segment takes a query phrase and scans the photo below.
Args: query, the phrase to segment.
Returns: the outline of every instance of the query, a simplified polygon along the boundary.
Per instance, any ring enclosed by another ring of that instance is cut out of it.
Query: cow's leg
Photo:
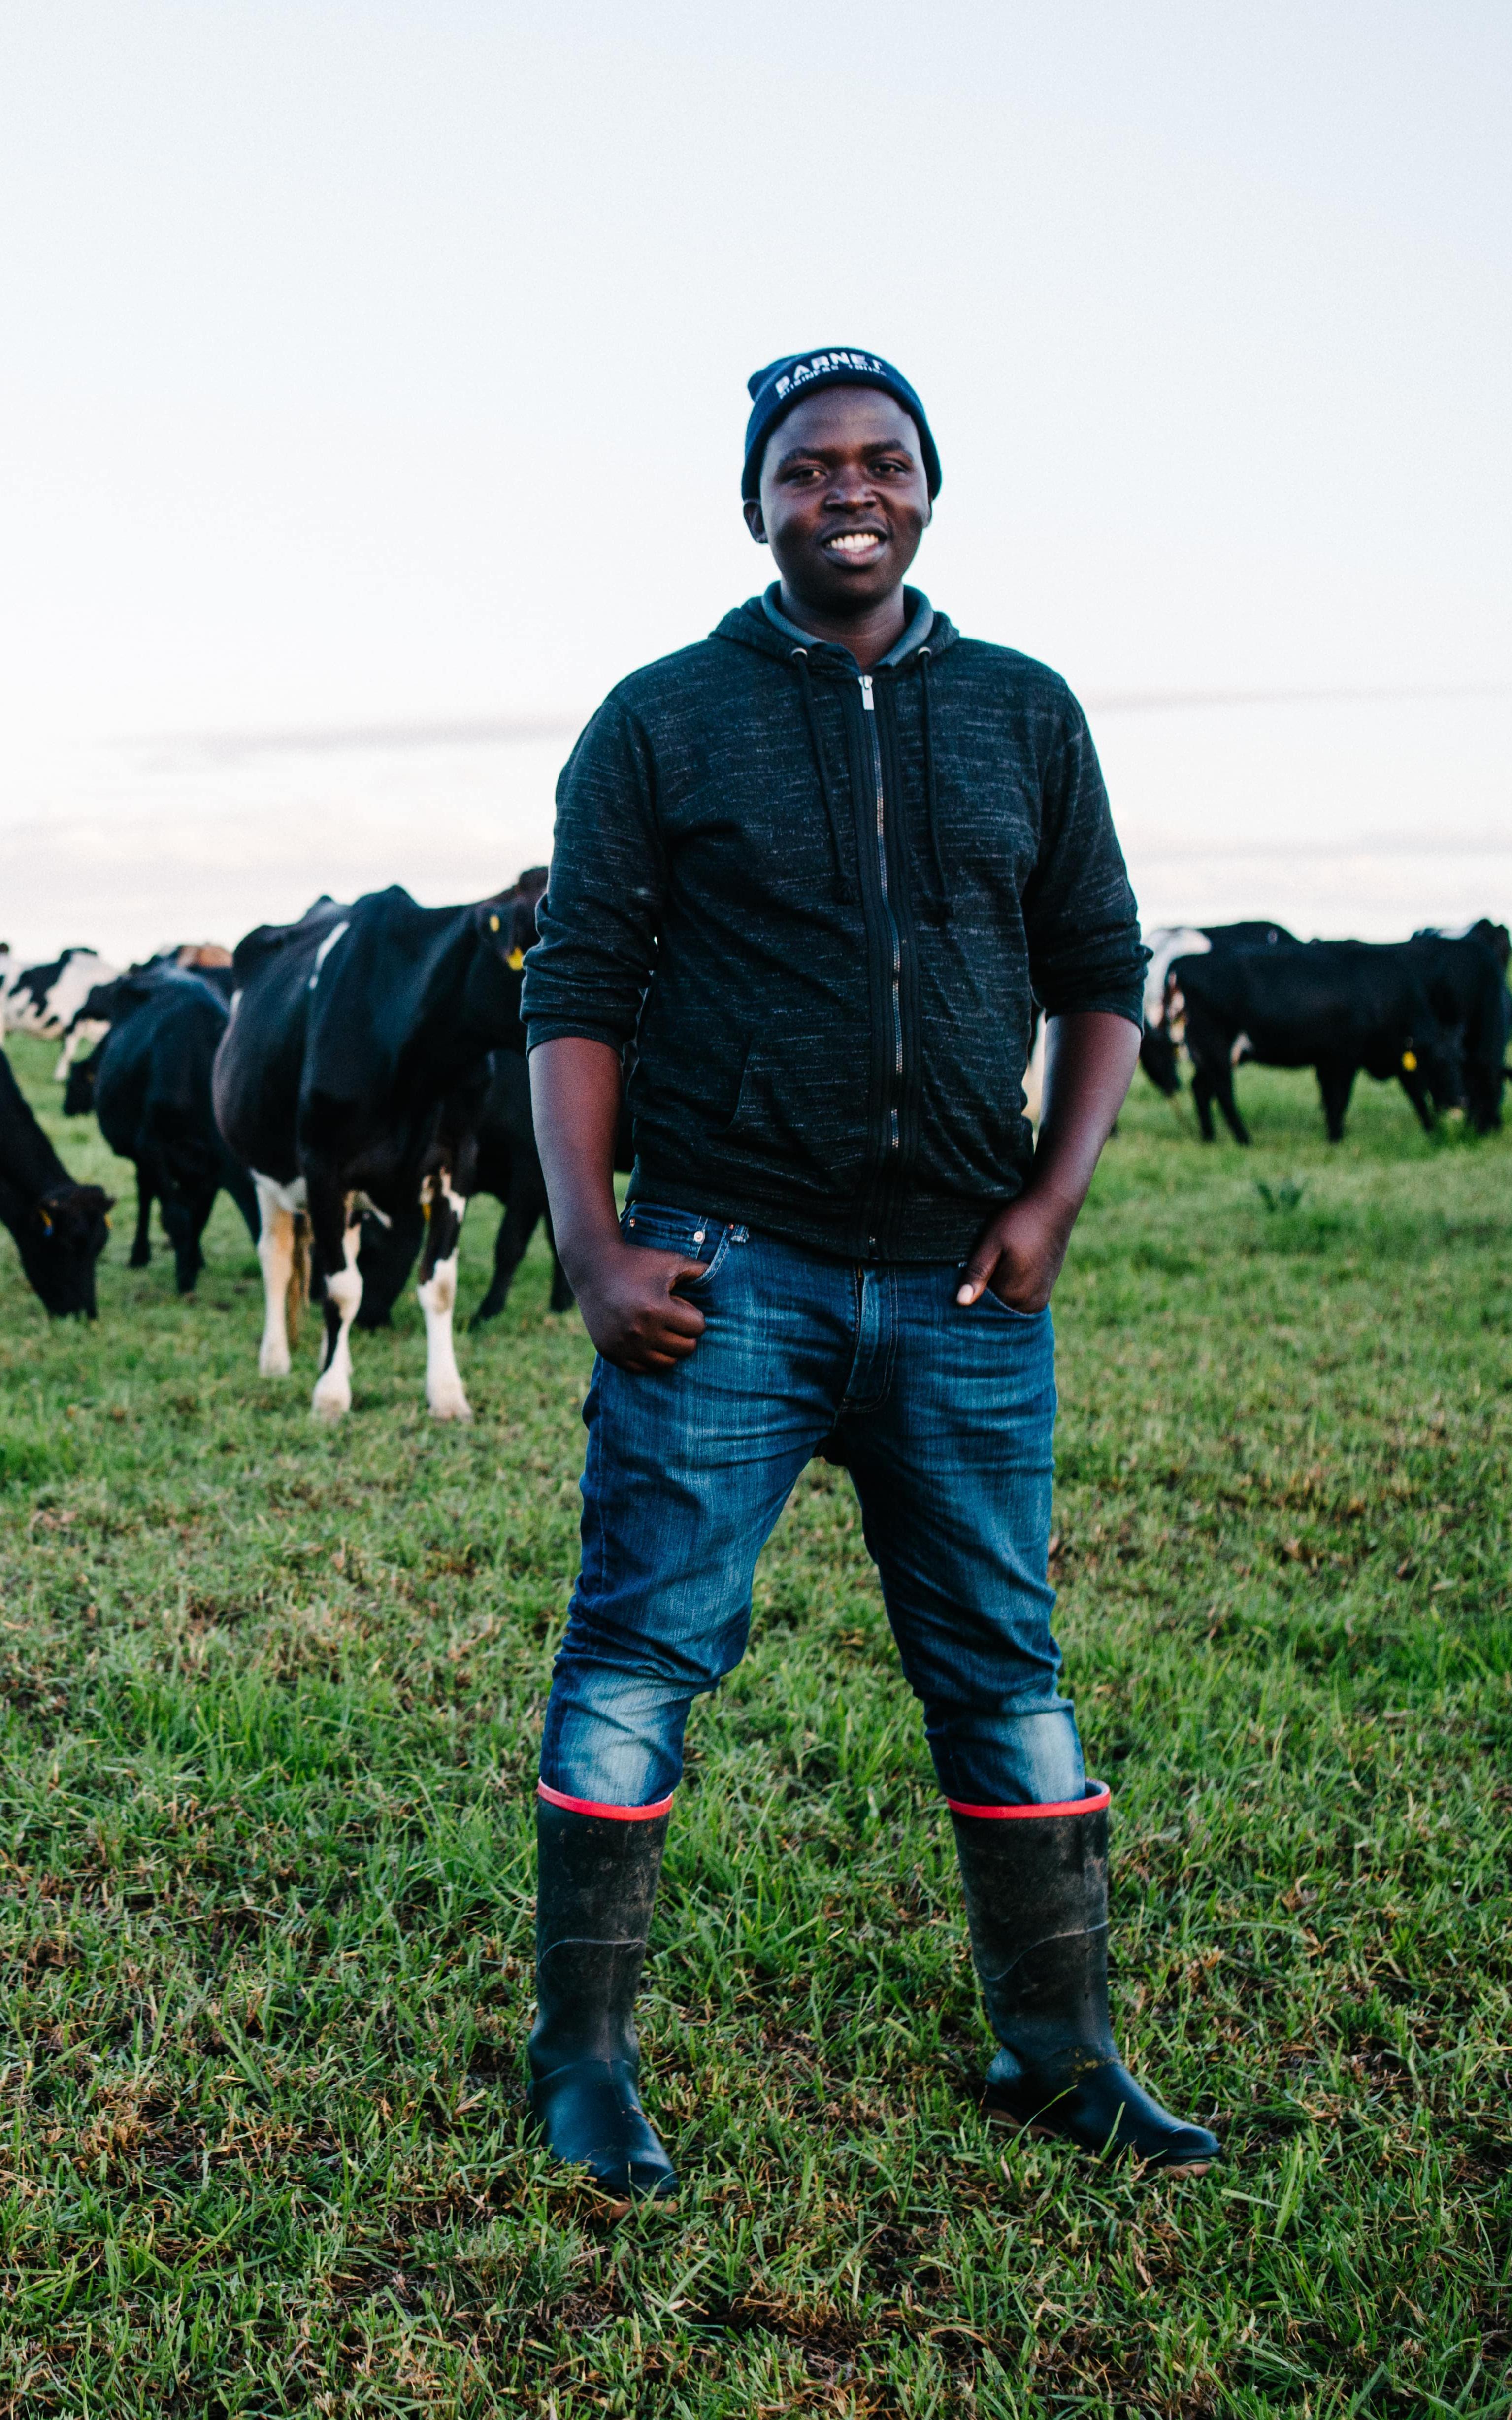
[[[425,1391],[429,1410],[439,1419],[471,1419],[472,1414],[455,1362],[454,1330],[460,1231],[468,1202],[452,1188],[450,1169],[443,1168],[424,1181],[430,1214],[417,1295],[425,1320],[427,1353]]]
[[[1345,1120],[1352,1092],[1356,1072],[1354,1064],[1336,1061],[1319,1063],[1317,1072],[1328,1139],[1335,1143],[1343,1140]]]
[[[1205,1064],[1197,1063],[1195,1067],[1192,1090],[1202,1140],[1211,1143],[1215,1139],[1211,1105],[1214,1087],[1212,1078]]]
[[[1243,1146],[1250,1145],[1251,1137],[1238,1109],[1233,1089],[1232,1067],[1226,1060],[1213,1071],[1212,1083],[1213,1095],[1236,1142]]]
[[[287,1376],[291,1366],[287,1317],[289,1289],[295,1264],[295,1207],[288,1189],[255,1172],[254,1181],[259,1215],[257,1251],[265,1286],[265,1325],[259,1351],[259,1371],[262,1375]]]
[[[137,1223],[130,1258],[130,1267],[140,1268],[148,1265],[150,1258],[150,1218],[154,1196],[151,1182],[144,1164],[139,1160],[136,1166],[137,1192]]]
[[[353,1195],[339,1196],[339,1218],[332,1218],[330,1202],[321,1203],[312,1188],[311,1208],[313,1246],[325,1278],[326,1356],[312,1396],[312,1415],[327,1422],[341,1419],[351,1406],[350,1330],[363,1296],[363,1280],[357,1264],[361,1240],[361,1218]]]
[[[573,1291],[558,1254],[548,1211],[546,1219],[547,1232],[552,1256],[553,1271],[549,1303],[550,1311],[562,1313],[572,1308],[576,1299]]]

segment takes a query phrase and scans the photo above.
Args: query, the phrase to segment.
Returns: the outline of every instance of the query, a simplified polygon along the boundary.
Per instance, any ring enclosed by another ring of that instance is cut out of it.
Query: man
[[[964,639],[905,582],[941,479],[920,399],[890,364],[850,349],[782,359],[753,377],[743,485],[747,523],[781,575],[702,643],[629,676],[588,724],[561,779],[551,875],[525,985],[534,1116],[558,1248],[599,1356],[587,1402],[582,1563],[547,1711],[539,1790],[538,2016],[531,2040],[533,2110],[549,2147],[621,2195],[670,2195],[676,2177],[640,2103],[633,2009],[691,1700],[736,1665],[747,1642],[754,1563],[803,1467],[818,1449],[846,1462],[956,1837],[975,1959],[998,2043],[985,2096],[996,2115],[1185,2172],[1217,2157],[1215,2138],[1165,2114],[1119,2063],[1106,2011],[1106,1788],[1086,1778],[1072,1703],[1059,1696],[1047,1568],[1055,1387],[1049,1294],[1138,1055],[1144,950],[1086,720],[1060,678],[1021,655]],[[611,1187],[623,1052],[633,1038],[635,1171],[622,1218]],[[1042,1124],[1034,1148],[1020,1087],[1036,997],[1050,1020]]]

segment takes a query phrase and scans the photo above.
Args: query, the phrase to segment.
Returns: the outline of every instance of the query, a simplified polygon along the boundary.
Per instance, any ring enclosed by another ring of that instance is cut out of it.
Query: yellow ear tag
[[[1407,1050],[1403,1055],[1401,1063],[1404,1070],[1411,1072],[1416,1069],[1418,1063],[1416,1055],[1412,1050]]]
[[[501,928],[501,920],[497,914],[490,914],[488,923],[490,931],[497,933]]]
[[[506,962],[512,970],[518,970],[522,968],[524,953],[517,946],[509,954]]]

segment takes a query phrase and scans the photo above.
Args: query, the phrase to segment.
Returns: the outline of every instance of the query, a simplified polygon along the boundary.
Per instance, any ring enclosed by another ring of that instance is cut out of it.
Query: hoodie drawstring
[[[945,924],[951,922],[953,906],[947,882],[942,851],[935,767],[933,741],[930,675],[933,659],[933,650],[927,645],[919,647],[921,728],[925,787],[925,809],[934,894],[932,905],[936,920]]]
[[[846,875],[838,814],[813,695],[806,648],[793,647],[790,659],[796,665],[801,694],[828,826],[834,871],[833,894],[836,904],[854,904],[854,892]]]

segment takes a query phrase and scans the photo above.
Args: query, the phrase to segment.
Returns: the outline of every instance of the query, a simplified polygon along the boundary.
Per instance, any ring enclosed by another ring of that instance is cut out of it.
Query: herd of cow
[[[137,1218],[131,1265],[147,1264],[154,1202],[185,1293],[204,1264],[200,1239],[220,1189],[232,1195],[256,1245],[266,1294],[259,1369],[278,1376],[290,1371],[289,1327],[306,1293],[322,1305],[326,1340],[312,1409],[334,1420],[351,1404],[350,1329],[385,1325],[416,1258],[426,1336],[426,1402],[439,1419],[471,1417],[452,1338],[460,1227],[471,1194],[490,1191],[504,1203],[491,1282],[473,1324],[497,1315],[547,1202],[532,1125],[519,996],[546,869],[529,869],[511,889],[472,906],[424,910],[399,887],[341,904],[322,896],[296,924],[257,927],[235,950],[184,946],[119,973],[85,949],[23,970],[0,952],[3,1028],[58,1039],[67,1113],[94,1113],[113,1151],[136,1168]],[[1422,932],[1401,945],[1301,941],[1275,923],[1161,930],[1149,937],[1141,1063],[1160,1091],[1175,1095],[1184,1048],[1203,1138],[1211,1141],[1215,1101],[1238,1142],[1250,1141],[1234,1097],[1234,1070],[1244,1062],[1317,1070],[1328,1136],[1337,1141],[1358,1072],[1401,1083],[1425,1126],[1456,1109],[1480,1133],[1500,1125],[1509,1015],[1507,928],[1483,920],[1462,933]],[[0,1210],[32,1286],[50,1313],[96,1315],[95,1274],[113,1202],[100,1187],[75,1183],[36,1121],[0,1051]],[[554,1260],[551,1308],[565,1309],[571,1295]]]

